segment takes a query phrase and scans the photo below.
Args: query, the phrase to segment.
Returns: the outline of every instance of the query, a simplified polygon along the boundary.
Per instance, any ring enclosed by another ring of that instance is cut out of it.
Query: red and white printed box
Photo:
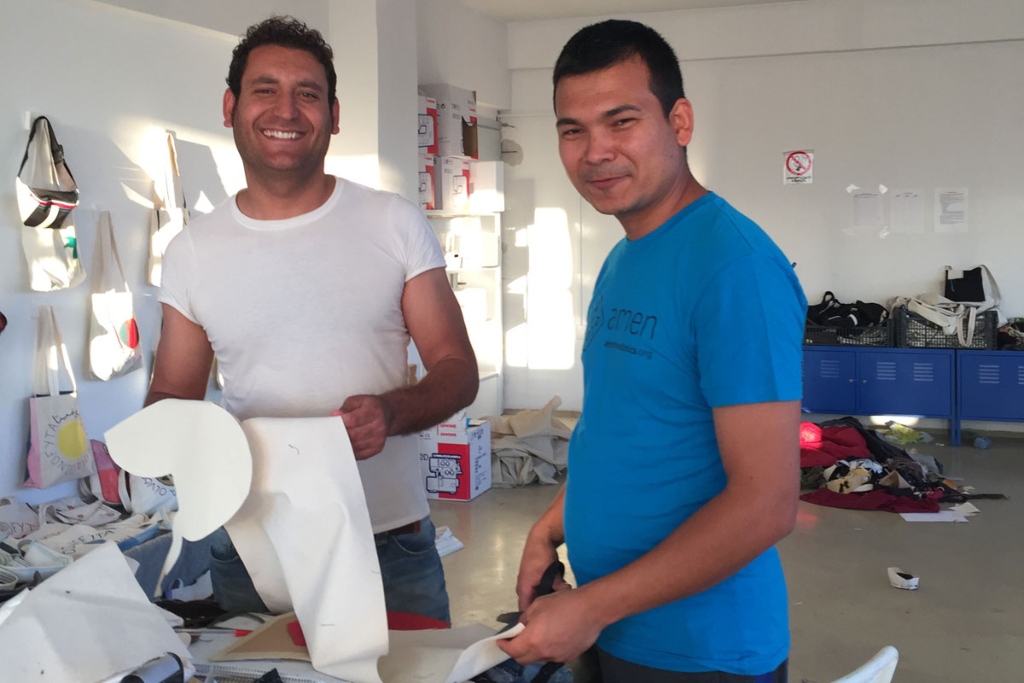
[[[477,159],[479,154],[476,101],[476,95],[474,91],[463,89],[447,84],[419,85],[419,89],[425,96],[436,99],[437,113],[437,130],[438,154],[442,156],[461,156]]]
[[[419,436],[421,473],[428,498],[446,500],[470,501],[491,487],[491,469],[490,424],[484,421],[467,425],[463,411],[432,429],[421,432]]]
[[[418,107],[418,145],[422,152],[433,155],[438,155],[438,129],[437,102],[435,98],[420,95]]]
[[[436,207],[436,173],[435,158],[432,154],[426,153],[421,149],[420,154],[418,178],[419,192],[419,204],[421,209],[428,210],[434,210]]]
[[[440,191],[437,195],[436,208],[447,212],[468,213],[470,206],[471,174],[469,160],[459,157],[437,157],[440,164]]]

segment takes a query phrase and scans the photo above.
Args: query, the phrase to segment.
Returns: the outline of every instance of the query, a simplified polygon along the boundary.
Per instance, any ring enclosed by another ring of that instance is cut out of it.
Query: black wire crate
[[[840,327],[805,324],[804,344],[819,346],[849,346],[890,347],[894,346],[893,328],[889,319],[880,324],[872,326]]]
[[[967,346],[961,345],[958,334],[945,334],[943,328],[910,311],[901,305],[893,310],[893,320],[895,321],[897,346],[901,348],[966,348],[980,350],[993,350],[997,348],[998,313],[992,310],[977,314],[974,333]],[[959,323],[966,334],[968,327],[968,319],[965,315]]]

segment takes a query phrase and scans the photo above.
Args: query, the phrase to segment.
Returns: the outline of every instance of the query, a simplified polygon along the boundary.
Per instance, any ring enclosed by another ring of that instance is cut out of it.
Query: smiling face
[[[339,132],[339,108],[337,100],[333,105],[328,103],[327,79],[324,67],[309,52],[270,44],[254,48],[248,56],[237,99],[228,89],[224,97],[224,126],[232,128],[237,149],[242,158],[249,184],[260,178],[309,177],[323,172],[323,163],[332,135]]]
[[[678,99],[667,118],[658,99],[650,90],[648,68],[640,58],[634,57],[597,71],[561,78],[555,90],[555,108],[561,160],[571,181],[581,195],[599,212],[617,216],[631,239],[636,239],[654,230],[692,199],[688,194],[692,187],[684,149],[692,135],[692,112],[688,100]]]

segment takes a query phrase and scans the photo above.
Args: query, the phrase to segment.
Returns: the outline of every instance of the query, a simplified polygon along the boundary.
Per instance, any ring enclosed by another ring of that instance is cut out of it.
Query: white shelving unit
[[[503,410],[503,379],[504,347],[502,313],[501,222],[501,213],[485,213],[467,214],[427,210],[426,214],[446,254],[449,278],[460,304],[480,370],[480,385],[476,401],[465,410],[468,417],[477,418],[489,415],[500,415]]]

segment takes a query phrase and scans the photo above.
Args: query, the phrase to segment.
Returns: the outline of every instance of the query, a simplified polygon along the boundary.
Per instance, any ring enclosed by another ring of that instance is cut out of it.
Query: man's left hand
[[[576,658],[592,646],[599,636],[604,624],[591,613],[588,590],[579,589],[558,591],[552,594],[535,599],[521,616],[520,621],[526,625],[525,630],[513,639],[497,641],[498,646],[507,654],[523,665],[537,661],[552,661],[566,663]]]
[[[382,452],[388,435],[391,418],[390,411],[386,403],[381,397],[372,395],[356,395],[346,399],[337,414],[341,416],[347,430],[356,460],[366,459]]]

